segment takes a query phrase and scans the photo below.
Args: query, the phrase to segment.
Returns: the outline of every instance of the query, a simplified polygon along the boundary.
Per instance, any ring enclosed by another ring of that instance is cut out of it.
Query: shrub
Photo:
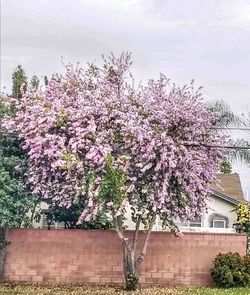
[[[250,254],[249,254],[245,256],[244,257],[244,263],[246,270],[247,274],[250,275]]]
[[[214,281],[218,286],[223,287],[230,287],[245,286],[250,284],[250,272],[249,268],[250,264],[250,260],[249,256],[242,257],[237,253],[232,253],[230,252],[225,254],[219,253],[215,259],[214,266],[211,270],[211,274]]]

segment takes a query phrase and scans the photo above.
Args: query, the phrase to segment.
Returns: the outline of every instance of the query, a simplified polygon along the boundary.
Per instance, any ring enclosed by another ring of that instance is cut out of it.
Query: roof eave
[[[214,190],[212,190],[212,195],[224,200],[232,204],[237,205],[241,202],[240,201],[232,198],[231,197],[224,194],[218,192]]]

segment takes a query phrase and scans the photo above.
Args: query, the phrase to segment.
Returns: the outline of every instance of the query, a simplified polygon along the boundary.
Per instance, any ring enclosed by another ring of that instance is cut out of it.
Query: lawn
[[[97,294],[104,295],[141,294],[146,295],[250,295],[250,288],[221,289],[209,288],[150,288],[142,289],[142,291],[132,292],[126,292],[121,289],[122,288],[108,287],[78,286],[50,286],[28,285],[22,285],[2,284],[0,287],[0,294],[11,295],[34,295],[48,295],[46,294],[66,295],[70,294],[73,295],[93,295]]]

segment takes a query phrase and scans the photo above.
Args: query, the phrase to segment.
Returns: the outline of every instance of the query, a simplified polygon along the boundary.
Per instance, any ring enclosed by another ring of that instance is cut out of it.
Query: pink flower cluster
[[[223,146],[225,139],[213,126],[213,115],[203,104],[200,90],[195,90],[192,84],[181,88],[172,83],[162,74],[158,80],[151,80],[144,86],[135,87],[129,68],[131,64],[129,54],[123,54],[118,58],[112,56],[104,60],[103,69],[90,64],[86,70],[69,65],[64,75],[57,75],[52,78],[44,93],[26,92],[17,104],[17,114],[14,119],[6,118],[5,125],[7,129],[17,132],[23,141],[23,148],[28,152],[30,163],[28,180],[35,194],[40,194],[45,198],[60,199],[62,203],[73,202],[75,198],[81,196],[85,201],[86,207],[79,220],[87,219],[96,214],[100,208],[106,207],[112,216],[119,216],[130,206],[133,210],[133,215],[145,220],[156,213],[162,220],[198,218],[206,208],[206,198],[209,192],[208,186],[215,180],[223,150],[212,146]],[[108,155],[112,157],[115,167],[124,173],[126,182],[123,188],[124,193],[119,206],[113,206],[113,194],[106,198],[100,197],[100,189],[105,171],[105,162]]]

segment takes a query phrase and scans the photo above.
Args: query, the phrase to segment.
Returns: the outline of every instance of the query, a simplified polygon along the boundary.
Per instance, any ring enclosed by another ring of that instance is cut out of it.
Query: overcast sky
[[[9,93],[11,89],[11,75],[14,69],[18,64],[22,64],[29,78],[35,73],[39,76],[50,75],[55,72],[60,72],[64,70],[61,61],[61,56],[65,62],[79,62],[84,66],[88,62],[100,62],[102,53],[106,55],[112,52],[118,54],[125,50],[132,53],[134,63],[133,68],[136,80],[144,81],[150,78],[156,78],[160,71],[178,84],[183,84],[194,79],[197,86],[204,85],[203,95],[208,99],[222,99],[229,103],[236,112],[250,110],[250,4],[250,0],[52,0],[1,0],[1,90],[4,86]],[[250,173],[249,168],[235,167],[235,171],[240,172],[244,190],[250,185]]]

